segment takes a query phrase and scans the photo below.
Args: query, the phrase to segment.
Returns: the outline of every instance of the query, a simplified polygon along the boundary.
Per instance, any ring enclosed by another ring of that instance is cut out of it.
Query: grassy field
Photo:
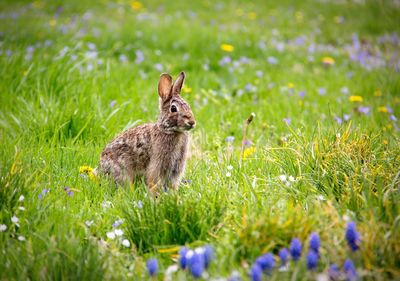
[[[202,278],[213,280],[241,278],[246,281],[255,259],[268,251],[274,255],[275,269],[263,279],[284,280],[326,280],[329,266],[334,263],[341,268],[346,258],[354,261],[359,279],[367,280],[399,280],[400,276],[400,123],[400,1],[170,1],[56,1],[0,1],[0,8],[0,280],[130,280],[149,279],[145,262],[150,258],[158,258],[159,273],[155,279],[185,280],[193,278],[189,272],[181,270],[170,275],[168,268],[177,262],[179,248],[184,245],[191,249],[208,244],[214,248],[215,259]],[[182,95],[191,105],[198,125],[192,133],[191,151],[182,186],[178,192],[167,192],[155,201],[147,192],[143,182],[121,188],[104,178],[93,178],[82,172],[83,166],[96,167],[103,147],[118,133],[132,126],[156,120],[158,113],[157,81],[161,72],[169,72],[175,78],[182,69],[187,75]],[[288,248],[293,238],[299,238],[303,246],[301,259],[280,270],[278,253],[282,247]],[[321,244],[317,269],[306,270],[309,235],[313,232],[319,234]],[[345,239],[346,225],[353,220],[361,237],[360,249],[352,253]],[[244,137],[245,122],[253,111],[255,116]],[[245,148],[242,158],[241,151],[243,140]]]

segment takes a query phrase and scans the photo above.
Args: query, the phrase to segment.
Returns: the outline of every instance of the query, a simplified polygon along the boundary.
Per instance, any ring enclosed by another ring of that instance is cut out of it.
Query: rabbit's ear
[[[169,74],[165,73],[163,73],[162,75],[161,73],[160,79],[158,85],[158,93],[160,97],[160,98],[164,99],[168,98],[168,97],[171,93],[172,82],[172,78]]]
[[[175,95],[179,95],[181,91],[185,77],[185,73],[182,71],[179,75],[175,82],[174,83],[172,89],[172,94]]]

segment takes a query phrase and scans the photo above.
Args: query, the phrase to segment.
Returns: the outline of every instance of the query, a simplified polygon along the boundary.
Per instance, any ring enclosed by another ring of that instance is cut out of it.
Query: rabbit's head
[[[181,72],[178,77],[174,83],[172,82],[172,78],[169,74],[163,73],[160,77],[158,85],[158,92],[160,99],[160,115],[158,121],[160,128],[166,131],[170,131],[181,132],[190,130],[194,128],[196,124],[192,111],[190,107],[187,103],[180,95],[183,84],[185,77],[185,73]]]

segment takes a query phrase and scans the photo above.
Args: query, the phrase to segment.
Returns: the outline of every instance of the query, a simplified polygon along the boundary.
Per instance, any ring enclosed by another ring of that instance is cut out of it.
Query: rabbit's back
[[[119,135],[107,145],[101,154],[100,161],[100,168],[103,173],[113,175],[117,182],[132,181],[138,175],[143,175],[145,172],[150,160],[152,137],[152,131],[155,124],[146,124],[129,129]]]

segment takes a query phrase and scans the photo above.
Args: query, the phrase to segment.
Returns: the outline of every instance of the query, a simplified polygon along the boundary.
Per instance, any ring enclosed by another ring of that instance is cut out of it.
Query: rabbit
[[[161,74],[158,84],[159,106],[160,113],[156,123],[149,123],[128,129],[120,134],[105,147],[100,156],[100,163],[96,171],[106,175],[111,175],[118,184],[132,183],[137,176],[144,176],[147,187],[150,192],[156,195],[162,190],[177,189],[183,173],[185,169],[186,159],[188,152],[189,136],[188,132],[196,126],[196,121],[192,111],[188,103],[182,98],[180,94],[185,78],[185,73],[181,72],[174,83],[171,76],[166,73]]]

